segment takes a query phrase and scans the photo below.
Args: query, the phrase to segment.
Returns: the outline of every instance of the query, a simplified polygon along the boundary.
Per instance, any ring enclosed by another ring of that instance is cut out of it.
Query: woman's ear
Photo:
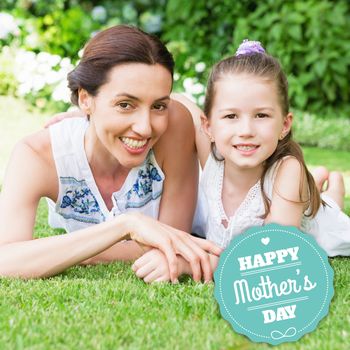
[[[214,142],[214,138],[212,137],[211,132],[210,122],[208,118],[203,114],[202,113],[200,117],[201,121],[201,130],[205,131],[204,132],[209,138],[211,142]]]
[[[83,111],[85,115],[90,116],[92,112],[93,103],[93,99],[91,95],[84,89],[80,88],[78,92],[78,98],[79,108]]]

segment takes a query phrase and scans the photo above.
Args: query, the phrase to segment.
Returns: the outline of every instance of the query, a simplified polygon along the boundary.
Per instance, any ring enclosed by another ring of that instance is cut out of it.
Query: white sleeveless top
[[[259,217],[265,213],[265,209],[260,184],[260,180],[249,190],[245,198],[232,217],[228,218],[225,213],[222,202],[222,190],[224,171],[224,161],[216,161],[210,154],[204,168],[200,179],[198,200],[193,227],[193,231],[203,236],[224,248],[228,245],[232,238],[244,232],[247,228],[255,226],[262,226],[265,220]],[[316,216],[311,218],[304,215],[302,219],[301,230],[312,235],[329,256],[342,255],[350,255],[350,218],[340,210],[339,206],[330,198],[326,195],[322,195],[322,199],[328,204],[325,207],[321,206]],[[264,185],[264,190],[268,198],[272,199],[273,184],[275,176],[276,165],[271,167],[266,175]],[[222,224],[223,220],[228,223],[227,228]]]
[[[136,211],[152,217],[158,220],[160,201],[165,177],[156,160],[152,149],[148,154],[144,162],[139,166],[131,169],[122,187],[112,195],[113,207],[110,212],[106,206],[97,186],[87,159],[84,147],[84,138],[89,122],[84,118],[69,118],[49,127],[53,155],[59,180],[59,190],[57,202],[47,199],[49,207],[49,225],[55,228],[64,228],[68,233],[77,230],[106,221],[119,214],[131,211]]]

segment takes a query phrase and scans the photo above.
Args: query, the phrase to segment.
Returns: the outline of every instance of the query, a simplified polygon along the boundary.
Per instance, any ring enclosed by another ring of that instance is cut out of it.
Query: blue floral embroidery
[[[98,223],[105,220],[104,216],[95,197],[86,183],[85,180],[78,180],[72,177],[60,177],[61,186],[64,187],[62,200],[60,206],[60,214],[67,219],[73,219],[84,222],[91,223]]]
[[[158,198],[162,194],[162,189],[156,193],[153,193],[152,186],[154,181],[160,182],[163,180],[159,173],[157,169],[149,159],[143,168],[139,169],[138,174],[136,181],[126,195],[127,201],[125,208],[137,208],[143,206],[149,202],[150,200]]]

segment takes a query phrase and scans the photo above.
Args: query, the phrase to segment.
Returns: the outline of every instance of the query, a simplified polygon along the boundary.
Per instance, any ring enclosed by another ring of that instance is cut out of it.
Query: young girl
[[[277,60],[266,54],[260,43],[245,41],[239,48],[234,56],[223,60],[215,65],[209,78],[204,109],[206,117],[202,116],[202,129],[209,138],[210,143],[203,133],[197,132],[196,141],[203,172],[201,176],[199,198],[193,230],[224,248],[233,237],[242,233],[251,226],[259,226],[271,222],[299,227],[303,231],[314,236],[318,243],[330,256],[341,255],[350,255],[350,219],[341,211],[345,189],[341,175],[337,173],[328,173],[323,167],[317,171],[314,180],[306,167],[300,147],[293,141],[291,128],[293,116],[289,109],[287,80]],[[137,275],[151,282],[156,269],[151,270],[151,262],[147,258],[147,253],[135,262],[134,267]],[[327,179],[328,189],[320,195],[321,188]],[[198,115],[198,110],[187,103],[193,115]],[[186,265],[180,262],[182,271],[187,271]],[[217,261],[214,256],[212,263],[214,267]]]

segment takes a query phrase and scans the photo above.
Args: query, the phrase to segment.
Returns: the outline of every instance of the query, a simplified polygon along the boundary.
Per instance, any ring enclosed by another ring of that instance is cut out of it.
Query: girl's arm
[[[156,147],[161,149],[161,154],[164,158],[163,167],[166,176],[166,180],[162,197],[160,213],[159,219],[163,222],[186,231],[190,233],[197,198],[198,178],[198,161],[195,146],[195,133],[193,124],[194,122],[188,109],[184,107],[182,103],[172,101],[168,128],[166,133],[158,143]],[[135,261],[133,268],[137,276],[144,279],[145,282],[161,281],[165,281],[169,279],[169,272],[167,267],[164,263],[165,256],[160,252],[155,250],[151,250]],[[179,274],[190,274],[197,282],[200,278],[199,263],[194,264],[189,264],[186,260],[179,256],[178,259],[178,268]],[[204,254],[203,257],[207,262],[208,267],[203,273],[205,282],[212,280],[212,273],[215,269],[218,261],[218,255]],[[201,242],[206,240],[197,239]]]
[[[155,152],[157,159],[162,159],[162,167],[165,177],[163,192],[160,207],[159,220],[169,225],[187,232],[191,232],[194,213],[197,199],[198,177],[198,161],[195,146],[195,135],[192,118],[189,112],[183,105],[176,101],[172,101],[169,107],[169,121],[167,129],[165,133],[155,146]],[[201,255],[201,259],[206,261],[203,272],[204,278],[208,280],[212,278],[212,271],[210,265],[209,255],[205,253]],[[199,261],[191,265],[194,280],[200,280],[201,274]]]
[[[307,207],[308,189],[305,175],[302,167],[297,159],[293,157],[286,157],[281,162],[277,169],[273,189],[270,212],[264,223],[272,222],[288,226],[288,225],[300,227],[303,214]]]
[[[195,134],[192,119],[190,114],[183,105],[175,101],[171,101],[169,108],[169,120],[167,129],[155,146],[154,148],[156,159],[160,161],[162,169],[165,175],[163,191],[160,205],[159,220],[178,229],[188,232],[191,230],[196,203],[198,182],[198,161],[195,146]]]
[[[208,136],[207,136],[202,129],[202,119],[205,118],[204,113],[201,108],[182,94],[178,93],[172,93],[171,98],[181,103],[190,113],[192,117],[195,130],[195,142],[198,155],[202,169],[203,169],[210,153],[210,140]]]
[[[69,111],[58,113],[53,116],[49,119],[48,119],[44,125],[45,128],[47,128],[52,125],[61,121],[67,118],[75,118],[77,117],[86,118],[86,115],[78,108],[71,111]]]

